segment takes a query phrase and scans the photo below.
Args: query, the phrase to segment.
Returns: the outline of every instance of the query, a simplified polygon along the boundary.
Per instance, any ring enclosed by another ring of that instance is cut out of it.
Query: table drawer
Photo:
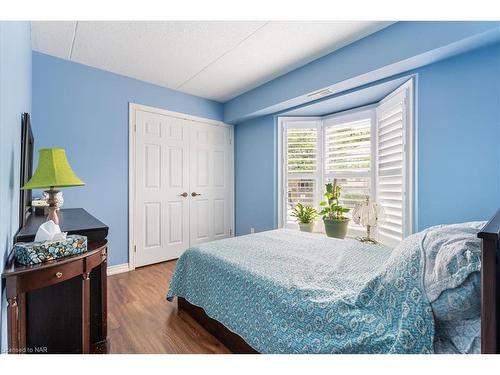
[[[89,272],[94,268],[99,265],[106,259],[107,255],[107,248],[103,247],[100,251],[90,256],[86,257],[86,268],[87,272]]]
[[[25,274],[19,276],[17,281],[18,285],[18,292],[23,293],[35,289],[41,288],[61,282],[70,279],[83,273],[83,260],[79,259],[72,262],[65,263],[60,265],[56,265]]]

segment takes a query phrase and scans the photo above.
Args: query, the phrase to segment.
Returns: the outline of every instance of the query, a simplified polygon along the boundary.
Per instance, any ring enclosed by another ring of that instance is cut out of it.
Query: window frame
[[[277,220],[279,228],[290,227],[286,222],[285,186],[286,178],[286,151],[285,130],[289,127],[300,127],[299,123],[310,122],[319,122],[317,135],[318,169],[316,173],[318,180],[316,196],[320,199],[327,174],[324,167],[325,161],[324,146],[326,122],[330,126],[363,119],[370,117],[371,123],[370,134],[371,138],[370,187],[372,197],[377,197],[378,153],[377,106],[404,92],[406,103],[405,112],[406,128],[403,132],[404,152],[404,172],[405,176],[403,190],[405,206],[403,238],[414,232],[414,209],[416,202],[414,192],[415,151],[414,136],[414,104],[413,79],[410,79],[405,83],[376,103],[324,116],[302,116],[298,117],[282,116],[277,116],[278,136],[277,178],[278,192],[278,216]],[[324,231],[319,220],[320,231]],[[353,234],[359,234],[354,229]]]

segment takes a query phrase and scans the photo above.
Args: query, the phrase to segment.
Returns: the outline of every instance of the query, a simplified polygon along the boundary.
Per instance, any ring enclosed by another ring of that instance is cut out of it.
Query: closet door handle
[[[188,193],[186,192],[182,192],[184,193],[180,194],[180,196],[185,197],[189,196],[188,195]]]
[[[193,197],[200,196],[201,194],[200,193],[192,192],[191,195]]]

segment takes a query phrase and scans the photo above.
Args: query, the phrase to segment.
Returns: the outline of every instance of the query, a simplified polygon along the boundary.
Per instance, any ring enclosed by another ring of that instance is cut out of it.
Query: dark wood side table
[[[31,266],[16,265],[13,259],[7,264],[2,276],[6,281],[8,332],[9,353],[106,353],[108,348],[107,335],[107,239],[98,241],[89,241],[86,253]]]
[[[59,223],[61,231],[66,232],[69,234],[76,234],[85,235],[89,241],[93,241],[105,239],[108,234],[108,226],[82,208],[70,208],[66,209],[61,209],[58,213],[60,223]],[[15,236],[14,242],[29,242],[34,241],[35,236],[39,226],[47,220],[46,216],[37,216],[32,214],[28,218],[26,223]]]

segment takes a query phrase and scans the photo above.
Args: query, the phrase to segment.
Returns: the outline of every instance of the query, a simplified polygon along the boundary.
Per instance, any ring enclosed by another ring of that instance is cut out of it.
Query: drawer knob
[[[58,278],[61,278],[63,274],[60,272],[58,272],[54,275]]]

